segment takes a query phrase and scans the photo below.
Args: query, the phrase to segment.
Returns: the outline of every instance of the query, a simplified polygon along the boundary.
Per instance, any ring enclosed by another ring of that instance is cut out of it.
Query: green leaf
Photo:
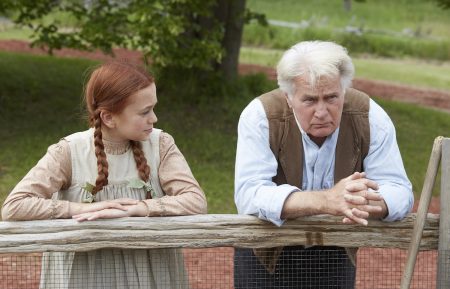
[[[87,192],[92,193],[95,186],[91,184],[88,182],[85,183],[85,186],[82,187],[82,189],[86,190]]]
[[[130,188],[140,189],[144,187],[145,187],[146,183],[140,179],[133,179],[129,181],[127,187]]]

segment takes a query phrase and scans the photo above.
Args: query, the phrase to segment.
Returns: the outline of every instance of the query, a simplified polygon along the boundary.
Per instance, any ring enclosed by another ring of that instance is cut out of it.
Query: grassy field
[[[47,56],[36,56],[7,53],[0,53],[0,136],[0,203],[13,187],[44,153],[49,145],[58,141],[61,137],[86,128],[80,103],[82,85],[86,69],[96,62],[77,59],[60,59]],[[236,126],[240,112],[251,99],[261,93],[275,87],[275,83],[264,80],[261,75],[245,77],[233,88],[223,91],[224,97],[211,95],[209,99],[195,105],[182,101],[183,94],[167,89],[160,89],[158,94],[159,104],[156,109],[159,121],[157,126],[171,133],[190,164],[193,171],[206,193],[208,200],[210,213],[235,213],[233,197],[233,183],[236,136]],[[415,192],[420,192],[433,140],[437,135],[447,135],[450,130],[450,115],[448,114],[401,103],[378,100],[391,116],[396,125],[399,143],[407,171],[413,183]]]
[[[276,49],[286,49],[298,41],[315,39],[324,40],[332,40],[345,46],[353,53],[370,54],[386,57],[400,57],[409,56],[427,59],[450,60],[450,36],[448,32],[450,27],[449,11],[440,9],[433,1],[412,0],[391,1],[386,0],[358,2],[352,1],[353,5],[351,11],[345,11],[341,0],[324,0],[306,1],[284,0],[280,1],[260,0],[249,0],[247,6],[252,10],[266,15],[267,19],[288,22],[298,26],[293,28],[276,25],[272,22],[268,27],[261,27],[254,23],[246,26],[243,39],[246,46],[260,47]]]
[[[274,67],[284,49],[303,39],[318,39],[335,40],[347,46],[354,60],[357,77],[389,81],[422,87],[450,90],[450,37],[448,33],[450,26],[449,11],[440,10],[432,1],[413,0],[353,2],[352,11],[345,12],[341,0],[320,0],[308,1],[286,0],[247,0],[247,6],[254,11],[265,13],[268,19],[299,23],[308,28],[298,29],[271,26],[267,28],[252,24],[246,26],[244,33],[244,46],[241,50],[240,62],[259,64]],[[0,203],[11,189],[45,152],[48,146],[68,134],[86,128],[81,103],[81,90],[86,69],[96,63],[91,61],[78,59],[61,59],[44,56],[24,55],[0,52],[0,155]],[[235,213],[233,198],[234,163],[236,139],[236,127],[240,112],[252,98],[276,86],[259,75],[244,77],[230,87],[205,85],[190,88],[188,80],[181,86],[178,79],[158,86],[159,105],[156,109],[159,121],[157,126],[171,133],[190,164],[195,175],[206,192],[210,213]],[[391,116],[397,128],[397,135],[406,169],[416,192],[420,192],[433,140],[438,135],[450,136],[450,114],[401,103],[377,100]],[[0,39],[29,39],[30,30],[0,26]],[[182,101],[200,89],[208,97],[195,104]],[[356,27],[363,32],[362,36],[342,32],[346,26]],[[448,59],[427,61],[404,57],[409,55],[432,59]],[[379,55],[397,57],[380,59]]]
[[[392,1],[388,0],[366,1],[362,3],[353,1],[351,11],[344,11],[343,0],[315,0],[311,1],[285,0],[274,1],[270,0],[247,0],[247,6],[251,9],[266,15],[267,19],[279,20],[299,23],[303,21],[307,21],[316,26],[329,27],[343,27],[349,25],[380,31],[389,31],[401,33],[404,29],[409,29],[417,33],[421,32],[423,36],[441,39],[450,39],[448,32],[448,28],[450,25],[449,11],[440,9],[433,1],[413,0],[400,0]]]

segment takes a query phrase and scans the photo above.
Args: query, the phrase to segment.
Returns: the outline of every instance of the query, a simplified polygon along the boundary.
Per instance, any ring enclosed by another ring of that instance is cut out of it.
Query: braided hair
[[[125,61],[114,60],[103,64],[96,68],[91,74],[84,90],[84,96],[87,108],[89,125],[94,128],[94,137],[95,153],[97,160],[97,177],[92,194],[95,194],[108,184],[108,164],[104,148],[102,137],[102,121],[100,115],[102,111],[107,111],[114,114],[120,113],[125,107],[127,103],[127,99],[138,91],[147,87],[154,83],[154,78],[148,73],[144,67]],[[133,154],[140,178],[146,182],[149,180],[150,172],[140,141],[130,141]]]

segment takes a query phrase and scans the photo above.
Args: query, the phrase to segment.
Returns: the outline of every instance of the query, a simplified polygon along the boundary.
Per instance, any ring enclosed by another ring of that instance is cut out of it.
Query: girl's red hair
[[[154,79],[150,73],[142,66],[125,61],[119,61],[115,60],[101,65],[92,72],[85,87],[84,95],[88,113],[88,118],[90,126],[95,128],[94,137],[95,152],[97,159],[98,174],[93,192],[95,194],[108,184],[108,165],[102,139],[102,133],[101,129],[102,123],[100,116],[100,112],[104,110],[116,114],[120,113],[125,107],[130,96],[154,83]],[[140,178],[146,182],[149,180],[150,170],[143,152],[140,141],[130,141],[134,157]]]

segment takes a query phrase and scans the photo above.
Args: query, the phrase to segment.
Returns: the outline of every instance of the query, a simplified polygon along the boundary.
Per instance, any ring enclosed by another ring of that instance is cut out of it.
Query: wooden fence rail
[[[306,217],[288,221],[280,228],[252,216],[219,214],[215,215],[204,215],[171,217],[133,218],[94,221],[79,223],[73,220],[48,220],[13,222],[0,222],[0,253],[16,253],[58,251],[86,251],[104,248],[131,248],[135,249],[183,247],[197,248],[231,246],[236,247],[259,248],[292,245],[334,245],[346,247],[375,247],[408,249],[416,214],[410,214],[404,220],[397,222],[370,221],[368,226],[346,225],[341,222],[341,218],[325,215]],[[428,214],[419,250],[434,250],[438,249],[439,229],[439,215]]]

